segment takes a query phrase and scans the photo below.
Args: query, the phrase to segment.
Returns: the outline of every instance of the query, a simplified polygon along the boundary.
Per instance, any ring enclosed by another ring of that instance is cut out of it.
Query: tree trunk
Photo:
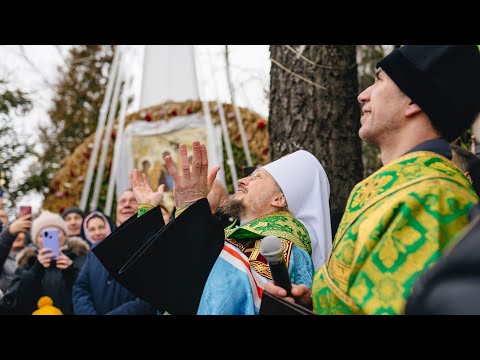
[[[361,142],[358,135],[360,115],[360,108],[357,102],[358,87],[355,45],[318,45],[296,46],[272,45],[270,49],[272,61],[271,70],[269,130],[272,161],[299,149],[307,150],[316,156],[326,171],[330,184],[330,202],[332,217],[332,231],[335,231],[346,204],[350,192],[355,184],[362,179],[363,172]],[[322,89],[308,82],[308,80],[326,89]]]

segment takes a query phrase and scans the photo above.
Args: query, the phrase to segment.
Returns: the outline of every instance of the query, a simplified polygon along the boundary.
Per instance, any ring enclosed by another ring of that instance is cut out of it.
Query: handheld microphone
[[[287,295],[292,297],[291,290],[292,286],[285,261],[283,251],[283,245],[279,238],[274,236],[267,236],[261,241],[260,248],[260,252],[263,257],[267,260],[272,276],[275,285],[277,285],[283,288],[287,291]]]

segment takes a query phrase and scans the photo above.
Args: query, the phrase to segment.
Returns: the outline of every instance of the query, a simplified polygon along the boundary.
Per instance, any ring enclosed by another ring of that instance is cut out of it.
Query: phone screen
[[[25,215],[33,213],[32,212],[32,207],[30,206],[20,206],[19,211],[19,215],[20,217]]]
[[[51,259],[56,260],[59,254],[59,240],[58,236],[59,234],[59,230],[54,228],[47,228],[43,230],[42,231],[43,247],[52,249],[52,253],[56,254],[54,255],[56,256]]]

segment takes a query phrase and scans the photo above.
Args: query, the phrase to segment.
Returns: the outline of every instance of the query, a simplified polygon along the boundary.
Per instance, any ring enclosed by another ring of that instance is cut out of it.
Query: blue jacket
[[[107,271],[91,250],[88,254],[83,267],[73,288],[73,301],[74,313],[77,315],[152,315],[157,312],[151,305],[136,297],[129,291],[118,283]]]

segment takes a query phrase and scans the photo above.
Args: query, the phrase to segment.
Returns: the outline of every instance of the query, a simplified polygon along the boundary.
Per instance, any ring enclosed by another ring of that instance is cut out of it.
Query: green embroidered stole
[[[280,210],[269,213],[247,223],[239,227],[234,227],[234,224],[225,229],[225,238],[229,239],[229,238],[238,240],[249,239],[258,239],[267,236],[276,236],[281,239],[289,240],[306,251],[311,255],[311,243],[309,234],[305,227],[289,212],[284,210]]]
[[[282,240],[284,251],[284,256],[288,267],[293,244],[297,245],[311,255],[311,243],[309,234],[305,227],[287,211],[283,210],[270,213],[249,222],[239,227],[235,227],[235,223],[225,229],[225,235],[226,241],[237,247],[247,256],[252,267],[261,275],[269,279],[273,279],[266,261],[260,253],[260,243],[262,238],[266,236],[275,236]]]

